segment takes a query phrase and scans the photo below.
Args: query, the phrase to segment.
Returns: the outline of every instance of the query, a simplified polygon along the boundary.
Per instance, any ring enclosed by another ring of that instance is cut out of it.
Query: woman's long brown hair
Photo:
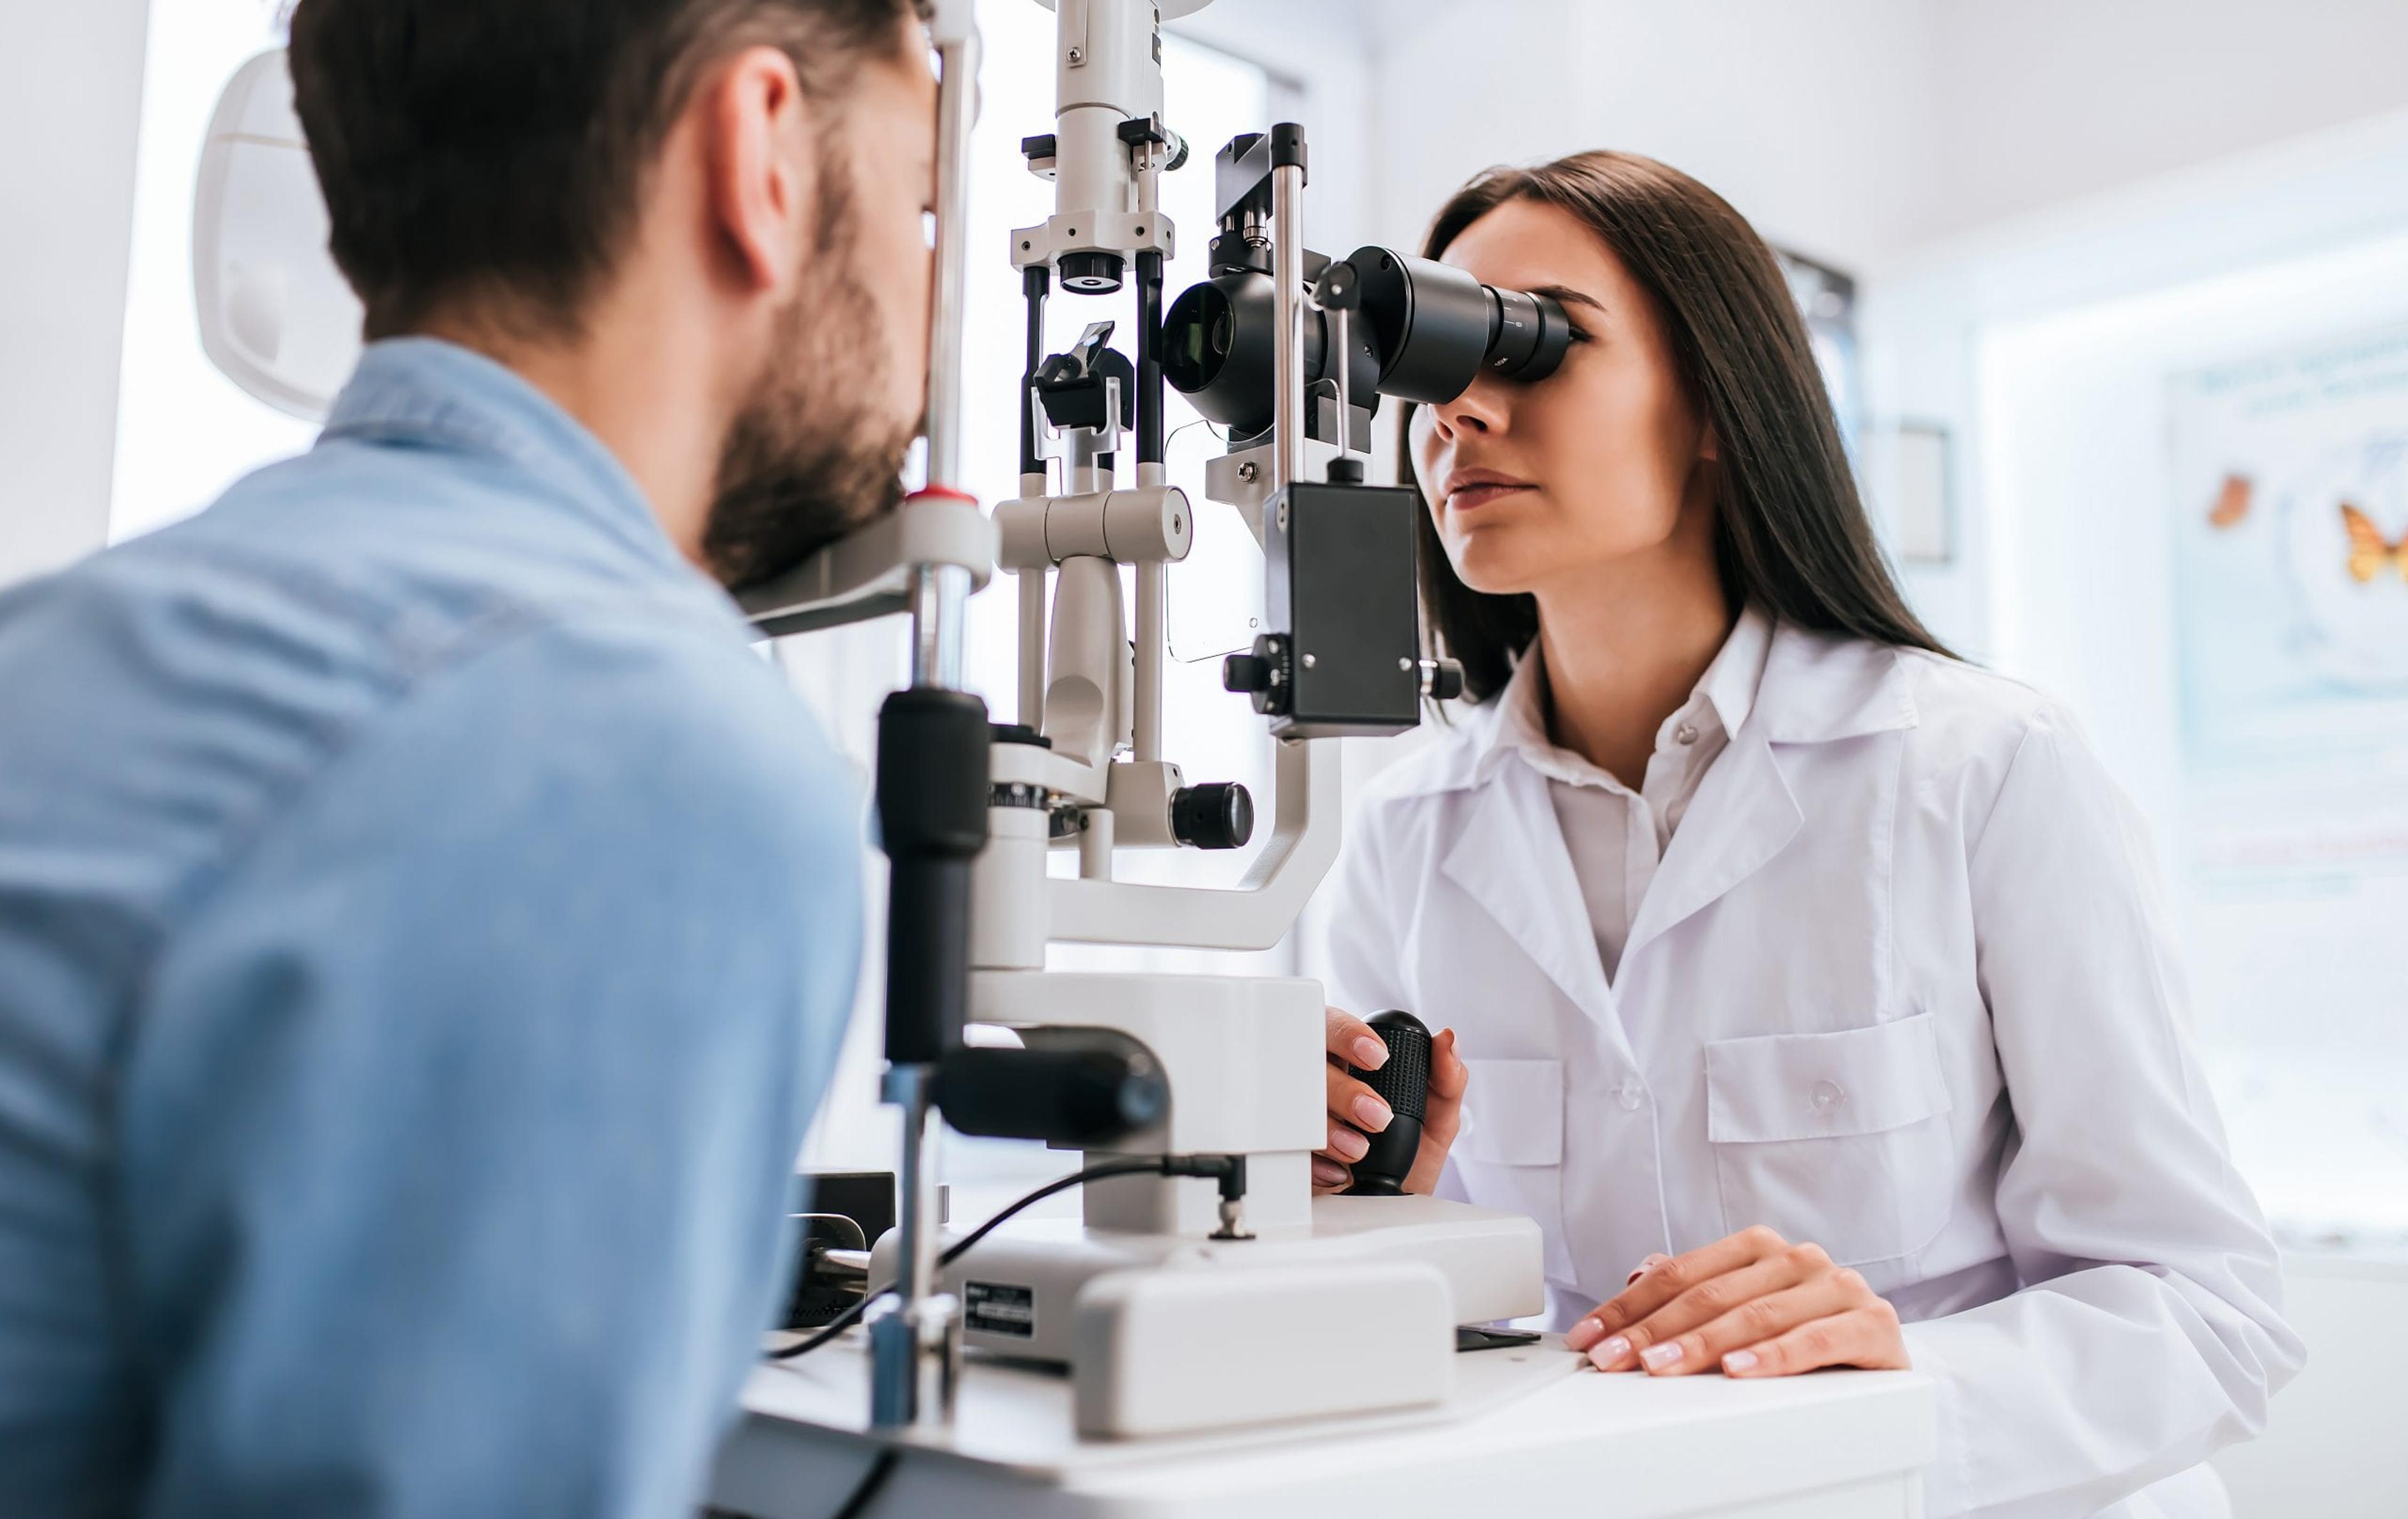
[[[1714,541],[1725,593],[1735,608],[1754,601],[1793,625],[1948,654],[1908,607],[1883,556],[1858,494],[1823,380],[1790,290],[1771,250],[1739,213],[1713,191],[1681,172],[1643,156],[1597,150],[1529,168],[1493,168],[1471,179],[1440,208],[1425,241],[1424,255],[1436,260],[1478,218],[1512,200],[1560,207],[1595,233],[1654,299],[1684,385],[1715,432],[1720,460]],[[1482,702],[1500,690],[1539,628],[1533,596],[1475,593],[1455,575],[1425,499],[1419,525],[1422,592],[1430,623],[1446,654],[1463,663],[1468,695]],[[1409,407],[1398,478],[1412,482]]]

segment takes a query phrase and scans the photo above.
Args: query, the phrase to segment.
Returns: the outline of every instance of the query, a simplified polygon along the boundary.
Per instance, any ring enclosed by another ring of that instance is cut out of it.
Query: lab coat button
[[[1846,1093],[1836,1082],[1827,1079],[1817,1082],[1812,1091],[1812,1103],[1818,1114],[1831,1114],[1847,1102]]]
[[[1695,725],[1684,723],[1675,729],[1674,738],[1680,745],[1686,746],[1694,744],[1698,737],[1698,731]]]
[[[1615,1088],[1615,1096],[1624,1111],[1634,1111],[1642,1106],[1644,1099],[1643,1089],[1635,1082],[1625,1082]]]

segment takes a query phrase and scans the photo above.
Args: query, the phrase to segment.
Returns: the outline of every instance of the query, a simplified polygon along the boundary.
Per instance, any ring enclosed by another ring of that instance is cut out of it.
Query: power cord
[[[1167,1155],[1139,1160],[1107,1162],[1061,1177],[1018,1198],[943,1252],[937,1260],[939,1269],[951,1266],[1001,1225],[1036,1203],[1076,1186],[1118,1176],[1149,1175],[1210,1177],[1220,1181],[1225,1218],[1245,1190],[1245,1164],[1243,1155]],[[766,1353],[767,1359],[784,1360],[796,1358],[830,1341],[859,1322],[869,1304],[892,1289],[892,1283],[871,1291],[811,1336],[790,1346]]]
[[[831,1519],[861,1519],[891,1477],[898,1462],[898,1453],[889,1448],[881,1452],[845,1502],[833,1515]]]

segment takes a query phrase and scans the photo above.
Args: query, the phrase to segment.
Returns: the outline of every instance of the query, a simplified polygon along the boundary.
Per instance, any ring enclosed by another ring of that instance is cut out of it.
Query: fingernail
[[[1393,1115],[1389,1106],[1375,1096],[1365,1095],[1356,1096],[1353,1105],[1353,1111],[1364,1125],[1374,1132],[1383,1131],[1390,1123]]]
[[[1727,1354],[1723,1359],[1722,1366],[1726,1373],[1732,1374],[1743,1373],[1755,1368],[1758,1358],[1753,1351],[1740,1350]]]
[[[1330,1134],[1329,1147],[1349,1163],[1359,1160],[1368,1153],[1369,1145],[1365,1138],[1351,1128],[1335,1127]]]
[[[1610,1370],[1617,1369],[1628,1356],[1631,1348],[1627,1338],[1617,1335],[1594,1347],[1589,1353],[1592,1361],[1601,1369]]]
[[[1627,1286],[1633,1284],[1644,1274],[1646,1268],[1642,1266],[1629,1273],[1626,1283]]]
[[[1348,1179],[1348,1172],[1343,1168],[1332,1163],[1316,1158],[1312,1163],[1312,1173],[1316,1182],[1325,1185],[1342,1185]]]
[[[1661,1342],[1652,1346],[1641,1353],[1641,1361],[1650,1371],[1658,1370],[1679,1362],[1683,1358],[1684,1349],[1678,1340]]]
[[[1382,1041],[1372,1036],[1364,1036],[1357,1039],[1354,1046],[1354,1063],[1358,1068],[1370,1069],[1383,1066],[1387,1058],[1387,1053]]]
[[[1567,1347],[1575,1351],[1584,1351],[1605,1329],[1600,1320],[1593,1316],[1582,1319],[1566,1335]]]

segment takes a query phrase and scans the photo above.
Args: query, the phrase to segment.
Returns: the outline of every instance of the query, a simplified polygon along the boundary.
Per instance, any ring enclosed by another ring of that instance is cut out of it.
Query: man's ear
[[[796,279],[810,240],[819,193],[813,138],[818,129],[790,58],[778,49],[761,45],[737,53],[706,81],[695,103],[706,142],[706,209],[731,257],[732,272],[754,292],[783,298]]]

